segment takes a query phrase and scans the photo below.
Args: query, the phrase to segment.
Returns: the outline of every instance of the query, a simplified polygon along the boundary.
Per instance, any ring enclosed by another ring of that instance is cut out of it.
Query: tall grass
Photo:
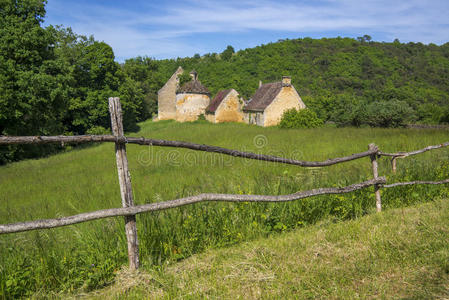
[[[374,211],[375,203],[373,193],[371,189],[343,195],[321,196],[288,203],[269,204],[265,203],[207,203],[139,215],[137,219],[141,259],[144,268],[157,268],[166,262],[184,258],[212,247],[220,247],[314,223],[329,216],[337,220],[355,218]],[[180,149],[129,145],[127,149],[136,204],[156,202],[204,192],[255,194],[283,194],[319,187],[343,186],[371,178],[371,167],[368,158],[319,169],[310,169]],[[115,218],[90,222],[61,228],[0,236],[0,291],[3,298],[8,298],[78,289],[90,290],[106,285],[113,280],[115,271],[127,261],[123,218]],[[24,161],[0,167],[0,223],[6,223],[64,216],[121,205],[113,144],[103,144],[85,149],[69,151],[45,159]],[[283,130],[276,128],[263,128],[239,124],[179,123],[165,121],[142,123],[138,136],[189,141],[266,154],[272,154],[306,160],[322,160],[366,150],[368,144],[374,142],[385,152],[412,150],[447,141],[449,136],[447,131],[439,130],[325,128],[304,130]],[[415,180],[435,180],[449,178],[448,149],[441,149],[398,161],[398,174],[392,174],[388,158],[380,159],[380,175],[386,175],[388,182]],[[444,186],[411,186],[382,191],[383,208],[405,206],[438,197],[448,197],[449,189]]]

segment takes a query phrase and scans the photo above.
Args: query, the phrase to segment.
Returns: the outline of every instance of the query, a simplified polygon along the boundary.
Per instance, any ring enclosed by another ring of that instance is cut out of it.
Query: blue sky
[[[280,39],[310,37],[314,38],[331,37],[355,37],[367,34],[377,41],[393,41],[396,37],[402,42],[416,42],[442,44],[449,41],[449,0],[443,0],[354,0],[282,1],[260,0],[230,0],[226,1],[204,0],[137,1],[49,0],[46,7],[47,13],[44,25],[62,25],[72,28],[77,34],[94,35],[95,39],[105,42],[112,46],[117,60],[121,62],[128,58],[139,56],[147,56],[159,59],[192,56],[196,53],[222,52],[229,44],[237,50],[252,47]]]

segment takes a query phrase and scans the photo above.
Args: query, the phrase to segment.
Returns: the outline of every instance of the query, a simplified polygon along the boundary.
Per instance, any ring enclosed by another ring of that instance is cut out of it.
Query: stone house
[[[229,122],[243,122],[244,116],[243,112],[243,108],[244,102],[237,91],[233,89],[228,89],[219,91],[206,109],[206,119],[212,123]]]
[[[181,87],[176,91],[176,113],[175,120],[182,122],[189,121],[193,121],[197,120],[200,115],[205,113],[206,108],[210,105],[210,93],[206,87],[198,80],[197,73],[194,71],[190,72],[192,80],[188,82]]]
[[[165,84],[158,92],[158,115],[156,120],[161,120],[176,119],[176,92],[179,86],[179,80],[178,76],[184,72],[183,68],[179,66],[175,72]]]
[[[244,122],[250,124],[255,124],[261,126],[271,126],[278,125],[284,112],[289,109],[295,108],[296,109],[304,109],[305,105],[294,87],[291,83],[291,76],[283,76],[282,81],[260,85],[258,89],[243,109],[244,115]]]

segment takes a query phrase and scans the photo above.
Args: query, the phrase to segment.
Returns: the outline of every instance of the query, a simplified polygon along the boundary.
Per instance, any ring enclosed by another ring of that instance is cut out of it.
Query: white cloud
[[[141,2],[139,8],[134,10],[108,6],[75,4],[68,10],[63,7],[64,3],[53,0],[48,5],[48,15],[52,24],[54,19],[61,20],[51,16],[61,15],[66,26],[71,26],[75,32],[83,34],[94,34],[95,38],[111,44],[117,56],[122,58],[140,55],[148,55],[158,57],[171,57],[191,55],[198,52],[218,50],[201,48],[197,44],[189,43],[187,38],[197,34],[220,33],[252,34],[256,31],[284,32],[288,34],[296,33],[301,36],[313,33],[328,37],[330,32],[345,36],[352,34],[371,34],[375,39],[388,40],[398,38],[402,41],[414,41],[443,43],[449,40],[449,26],[446,20],[449,13],[449,5],[444,1],[419,1],[415,0],[405,1],[394,0],[366,1],[351,0],[335,1],[334,0],[285,2],[263,0],[219,1],[193,0],[175,2],[168,6],[159,5],[157,9],[158,13],[154,13],[155,7]],[[232,44],[232,41],[224,41],[224,44]],[[200,44],[207,45],[207,40]]]

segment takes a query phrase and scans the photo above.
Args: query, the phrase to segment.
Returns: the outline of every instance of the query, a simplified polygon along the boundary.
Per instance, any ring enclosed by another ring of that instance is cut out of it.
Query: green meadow
[[[287,203],[202,203],[170,210],[143,214],[137,217],[140,255],[143,270],[164,270],[165,266],[212,248],[220,248],[278,234],[314,224],[326,219],[335,222],[358,218],[375,212],[374,194],[372,188],[348,194],[320,196]],[[306,168],[244,159],[183,149],[129,145],[127,149],[135,201],[140,204],[162,201],[205,192],[278,195],[315,188],[344,186],[372,178],[370,159],[365,158],[324,168]],[[119,217],[48,230],[34,231],[0,236],[0,294],[4,298],[53,295],[82,291],[88,292],[111,284],[122,266],[128,264],[123,219]],[[74,148],[47,158],[23,161],[0,167],[0,223],[8,223],[65,216],[106,208],[120,207],[121,203],[113,143]],[[409,151],[449,141],[448,130],[418,129],[340,128],[296,129],[263,128],[240,124],[212,124],[205,122],[181,123],[163,121],[141,123],[139,132],[131,135],[161,139],[180,140],[219,146],[239,150],[309,160],[324,160],[367,150],[369,143],[376,143],[383,152]],[[380,158],[379,173],[390,182],[417,180],[440,180],[449,178],[449,149],[440,149],[399,160],[397,174],[392,173],[389,158]],[[383,208],[386,210],[449,197],[449,187],[421,185],[382,190]]]
[[[330,222],[326,219],[305,228],[299,228],[284,234],[278,234],[223,248],[211,249],[170,265],[162,270],[146,270],[135,273],[123,268],[117,274],[115,283],[105,288],[87,293],[78,293],[75,297],[83,296],[92,299],[296,299],[449,299],[449,199],[437,199],[432,201],[403,208],[390,209],[384,212],[342,222]]]

